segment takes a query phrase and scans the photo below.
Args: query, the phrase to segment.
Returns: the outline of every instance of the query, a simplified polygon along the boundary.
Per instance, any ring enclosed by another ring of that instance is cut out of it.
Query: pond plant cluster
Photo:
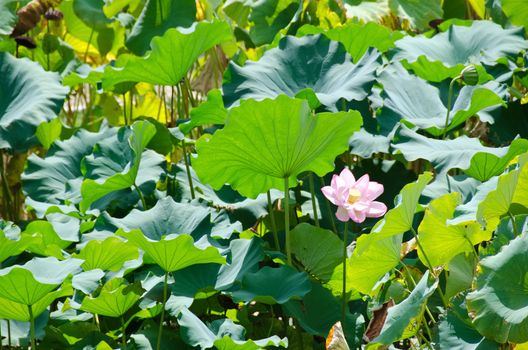
[[[528,40],[528,2],[516,0],[70,0],[0,0],[0,349],[284,349],[528,349]]]

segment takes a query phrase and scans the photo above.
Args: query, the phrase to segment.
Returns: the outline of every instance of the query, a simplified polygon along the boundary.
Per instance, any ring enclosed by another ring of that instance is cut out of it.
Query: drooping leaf
[[[86,296],[81,303],[80,309],[92,313],[112,317],[119,317],[125,314],[132,306],[138,302],[144,290],[138,281],[132,284],[127,284],[124,279],[118,278],[114,278],[105,283],[100,292],[96,297]]]
[[[224,128],[217,131],[209,141],[202,139],[197,143],[198,158],[193,159],[193,166],[202,181],[217,189],[228,183],[236,190],[247,197],[254,198],[272,188],[280,189],[284,187],[284,178],[288,178],[290,186],[294,184],[296,176],[302,172],[311,170],[321,176],[332,170],[334,157],[347,148],[350,135],[359,128],[361,121],[359,113],[353,111],[336,113],[321,113],[314,116],[309,113],[308,102],[281,95],[276,100],[245,101],[238,107],[230,110],[228,119]]]
[[[527,262],[528,236],[522,235],[512,241],[496,255],[480,260],[481,272],[477,279],[476,290],[467,295],[468,308],[475,316],[473,322],[479,333],[490,339],[502,343],[509,341],[516,343],[522,343],[528,341],[528,318],[526,301],[528,300],[526,288]]]
[[[143,57],[125,57],[116,61],[116,67],[106,67],[103,78],[103,88],[107,89],[119,83],[126,82],[144,82],[153,84],[174,86],[178,84],[200,55],[217,44],[231,40],[232,36],[229,25],[225,22],[215,21],[217,22],[200,22],[187,29],[168,29],[163,36],[154,38],[151,43],[151,50]]]
[[[136,229],[129,232],[120,229],[116,234],[125,237],[128,241],[142,249],[150,258],[164,270],[168,272],[173,272],[195,264],[213,263],[224,264],[226,259],[221,256],[216,248],[210,246],[205,249],[200,249],[194,246],[194,242],[191,236],[187,234],[182,234],[176,237],[170,236],[157,241],[152,240],[143,235],[141,231]]]
[[[169,0],[148,0],[144,6],[140,15],[130,33],[127,37],[126,45],[135,55],[144,55],[149,48],[151,40],[156,36],[162,36],[167,29],[178,27],[190,27],[196,18],[196,5],[194,1],[190,0],[181,0],[177,1]]]
[[[428,298],[433,294],[438,284],[438,280],[429,281],[429,271],[426,272],[408,297],[402,302],[389,309],[386,321],[385,322],[378,337],[372,340],[372,343],[378,344],[389,345],[401,338],[405,330],[412,321],[414,319],[420,316],[423,311]]]
[[[233,292],[233,297],[237,300],[242,300],[248,302],[253,300],[268,304],[283,304],[293,298],[301,298],[310,291],[311,287],[307,274],[303,272],[297,272],[292,267],[286,266],[282,266],[278,268],[265,267],[254,273],[246,273],[242,281],[240,289]]]
[[[97,269],[114,271],[118,271],[126,261],[132,260],[138,258],[139,254],[137,247],[128,244],[116,237],[109,237],[102,241],[91,240],[83,247],[79,253],[74,255],[76,257],[85,260],[81,267],[86,271]]]
[[[104,0],[73,0],[73,9],[76,15],[89,27],[98,29],[102,29],[112,22],[109,18],[107,18],[103,11],[103,7],[105,3]]]
[[[278,47],[268,50],[258,62],[246,62],[245,66],[241,67],[232,62],[229,66],[223,85],[224,101],[227,107],[238,105],[241,100],[249,99],[262,100],[266,98],[274,98],[281,94],[285,94],[292,97],[302,90],[310,88],[314,91],[318,99],[327,109],[337,111],[336,103],[341,99],[361,101],[365,98],[373,85],[375,71],[379,66],[379,53],[372,49],[362,57],[356,64],[352,63],[352,59],[339,42],[332,41],[321,35],[314,35],[298,38],[289,36],[281,39]]]
[[[51,120],[57,116],[61,109],[68,90],[60,84],[60,79],[58,74],[44,71],[42,67],[26,58],[18,59],[5,52],[0,52],[0,75],[2,79],[0,86],[0,148],[5,148],[21,153],[37,143],[34,133],[40,124]]]

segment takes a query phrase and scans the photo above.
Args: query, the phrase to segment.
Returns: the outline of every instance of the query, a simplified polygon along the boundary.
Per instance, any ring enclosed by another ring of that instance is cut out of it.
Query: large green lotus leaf
[[[103,0],[73,0],[73,9],[76,15],[89,27],[98,29],[102,29],[112,22],[109,18],[107,18],[103,11],[103,7],[106,2]]]
[[[507,16],[509,21],[513,24],[519,26],[523,26],[528,29],[528,8],[526,7],[526,3],[522,0],[501,0],[502,9]]]
[[[432,180],[433,176],[431,172],[425,172],[419,176],[417,181],[404,186],[397,197],[395,203],[395,207],[387,212],[382,220],[378,221],[372,230],[372,233],[376,233],[377,237],[385,237],[402,234],[410,230],[411,230],[415,213],[419,204],[419,199],[427,184]]]
[[[182,234],[176,237],[165,237],[161,240],[155,241],[148,239],[140,230],[136,229],[129,232],[119,229],[116,234],[125,237],[128,241],[142,249],[151,259],[163,269],[168,272],[173,272],[195,264],[215,263],[220,264],[225,264],[225,258],[221,256],[217,248],[210,246],[205,249],[200,249],[195,247],[193,239],[189,234]]]
[[[83,176],[81,169],[81,163],[84,157],[92,152],[93,146],[99,142],[115,135],[116,129],[105,129],[95,134],[83,129],[67,140],[55,142],[48,152],[45,158],[41,158],[35,154],[29,156],[26,169],[22,175],[22,183],[24,192],[27,198],[26,203],[37,210],[37,216],[42,217],[51,205],[66,206],[65,211],[74,211],[75,207],[69,205],[81,202],[80,191]]]
[[[278,268],[274,268],[267,266],[254,273],[246,273],[242,281],[240,288],[232,293],[234,299],[247,302],[256,301],[268,304],[283,304],[293,298],[301,298],[312,289],[308,276],[305,272],[298,272],[289,266],[284,265]]]
[[[455,209],[461,202],[461,195],[455,192],[445,195],[430,202],[425,212],[425,215],[418,229],[419,237],[422,247],[430,262],[434,266],[438,266],[449,262],[452,258],[461,253],[471,253],[474,249],[474,245],[478,244],[491,238],[491,231],[483,231],[480,224],[474,221],[467,222],[454,225],[446,223],[453,217]],[[421,250],[418,250],[419,256],[422,262],[427,266],[427,262]]]
[[[313,226],[306,223],[301,223],[294,228],[291,232],[291,238],[292,252],[301,263],[309,274],[323,281],[327,281],[331,278],[334,268],[342,261],[343,255],[343,243],[334,232]]]
[[[86,271],[95,269],[108,270],[116,272],[120,269],[126,261],[137,259],[139,256],[139,252],[137,247],[126,243],[116,237],[109,237],[102,241],[94,240],[89,241],[81,250],[79,253],[74,255],[74,257],[85,260],[81,267]]]
[[[493,230],[497,225],[501,216],[508,213],[512,204],[515,203],[528,207],[528,154],[524,154],[519,157],[519,163],[518,168],[500,176],[497,183],[496,189],[488,192],[484,199],[479,203],[476,215],[478,221],[482,224],[486,225],[487,230]]]
[[[528,295],[526,287],[526,282],[528,259],[526,252],[528,248],[528,236],[523,234],[512,241],[496,255],[485,258],[480,261],[481,272],[477,279],[476,290],[470,293],[466,298],[470,312],[475,315],[473,322],[478,331],[487,338],[502,343],[509,341],[516,343],[522,343],[528,341]]]
[[[490,21],[475,21],[469,26],[452,25],[446,32],[440,33],[430,38],[425,35],[408,36],[396,42],[393,59],[407,61],[416,73],[425,79],[439,81],[458,73],[464,66],[471,63],[478,64],[483,63],[489,65],[495,65],[498,60],[504,57],[515,56],[522,50],[528,49],[528,43],[524,38],[522,28],[503,29],[501,26]],[[435,69],[427,68],[427,64],[422,63],[427,62],[435,63]],[[432,70],[436,76],[430,75]]]
[[[137,55],[143,55],[148,50],[152,38],[156,36],[162,36],[167,29],[178,27],[190,27],[196,18],[196,3],[191,0],[148,0],[130,33],[127,37],[126,44],[128,49]]]
[[[375,293],[375,286],[380,279],[388,272],[398,265],[400,261],[400,255],[402,240],[402,234],[386,237],[380,236],[376,233],[360,236],[357,240],[356,247],[347,262],[348,266],[347,271],[347,289],[352,288],[364,294],[371,295]]]
[[[240,100],[250,99],[261,100],[267,98],[274,98],[283,93],[293,98],[298,92],[310,87],[315,93],[320,102],[330,110],[337,110],[336,104],[340,98],[359,101],[364,99],[368,94],[375,80],[375,72],[379,65],[379,53],[373,49],[364,55],[356,64],[352,63],[352,59],[340,42],[330,40],[322,35],[312,35],[298,38],[289,36],[282,39],[277,47],[266,51],[260,60],[255,62],[249,60],[243,67],[231,62],[225,75],[223,87],[225,105],[229,107],[238,104]]]
[[[28,305],[0,297],[0,319],[22,321],[26,322],[30,321],[30,317],[28,307]],[[46,294],[38,301],[31,305],[33,316],[36,318],[46,310],[54,300],[66,296],[71,296],[73,293],[73,289],[71,283],[65,282],[59,289]]]
[[[6,223],[0,220],[0,264],[10,257],[15,256],[23,252],[31,242],[31,240],[29,237],[20,235],[20,229],[16,226],[10,223]]]
[[[298,29],[296,36],[301,36],[313,34],[323,34],[330,39],[336,41],[341,42],[344,46],[347,52],[352,56],[354,63],[357,63],[362,56],[367,52],[368,48],[374,48],[383,53],[394,47],[394,42],[404,36],[401,32],[392,31],[390,28],[374,22],[369,22],[365,24],[360,24],[350,21],[341,26],[330,29],[326,31],[322,28],[311,25],[306,25]]]
[[[104,149],[100,148],[100,152],[94,153],[93,160],[87,158],[87,177],[92,177],[84,180],[81,186],[81,190],[82,200],[79,205],[81,211],[85,211],[90,208],[91,204],[108,194],[112,192],[138,186],[145,182],[153,179],[157,180],[161,171],[160,165],[164,162],[163,157],[152,151],[144,153],[145,148],[156,133],[156,127],[147,121],[137,121],[131,127],[131,131],[128,138],[128,142],[130,149],[127,153],[131,157],[130,165],[118,163],[123,162],[128,163],[129,159],[122,159],[123,149],[113,149],[110,147]],[[139,172],[141,161],[148,162],[148,167],[141,172]],[[123,133],[116,135],[120,138]],[[120,166],[116,167],[117,162]],[[154,174],[150,173],[154,170]]]
[[[101,315],[112,317],[121,317],[133,306],[138,302],[144,291],[139,281],[132,284],[127,284],[123,278],[114,278],[105,283],[97,297],[86,296],[82,301],[80,308],[81,310]]]
[[[378,80],[383,86],[382,96],[383,100],[383,108],[401,118],[437,137],[442,135],[444,130],[447,108],[444,102],[444,91],[409,73],[400,66],[396,65],[382,72]],[[504,104],[501,98],[491,90],[478,86],[464,86],[459,90],[453,103],[447,131],[451,130],[464,122],[470,117],[487,108]]]
[[[383,326],[379,334],[371,343],[389,345],[401,338],[409,324],[422,313],[429,297],[434,293],[438,285],[438,280],[429,281],[429,271],[426,271],[409,296],[405,300],[389,309]]]
[[[0,75],[2,79],[0,86],[0,148],[4,148],[19,152],[24,151],[37,143],[34,133],[40,124],[54,119],[61,110],[64,101],[69,89],[60,85],[60,78],[58,74],[44,71],[42,67],[26,58],[18,59],[5,52],[0,52]]]
[[[509,162],[518,155],[528,151],[528,140],[520,139],[514,140],[509,147],[492,148],[482,145],[478,138],[470,138],[464,135],[452,140],[439,140],[430,138],[420,135],[404,126],[402,126],[396,134],[397,142],[392,144],[392,148],[399,150],[408,161],[414,161],[420,158],[428,160],[434,166],[438,173],[444,173],[454,168],[463,169],[465,173],[475,178],[480,181],[486,181],[492,177],[501,174]]]
[[[163,36],[154,38],[151,43],[151,51],[142,57],[126,57],[117,60],[115,68],[108,66],[104,74],[102,82],[105,89],[122,82],[144,82],[159,85],[168,85],[173,86],[178,84],[195,62],[197,58],[207,50],[218,44],[231,40],[232,36],[230,28],[227,22],[215,21],[217,22],[200,22],[187,29],[168,29]]]
[[[227,111],[224,106],[221,90],[215,89],[209,91],[207,95],[207,101],[203,102],[197,107],[192,109],[190,115],[192,119],[190,121],[179,125],[180,130],[185,134],[189,133],[194,127],[201,126],[208,124],[224,124],[227,117]]]
[[[226,182],[243,195],[252,198],[273,188],[281,190],[284,186],[284,178],[289,178],[289,185],[295,185],[297,175],[305,171],[313,171],[321,177],[334,169],[333,161],[337,155],[347,149],[349,136],[361,126],[361,117],[358,112],[321,113],[314,116],[310,113],[308,102],[281,95],[274,100],[267,99],[262,101],[249,100],[242,102],[239,107],[231,109],[225,126],[222,130],[218,130],[210,140],[200,139],[197,144],[198,157],[193,160],[193,166],[202,181],[209,184],[216,189],[220,189]]]
[[[188,344],[194,347],[199,347],[202,349],[206,349],[214,347],[221,350],[229,350],[233,349],[242,350],[255,350],[265,348],[266,346],[283,347],[288,347],[288,340],[285,338],[282,339],[277,336],[273,336],[265,339],[257,340],[246,340],[245,337],[246,330],[240,325],[235,324],[231,319],[218,319],[206,325],[194,314],[186,308],[183,308],[178,316],[178,323],[181,328],[181,338]]]
[[[0,270],[0,297],[25,305],[32,305],[36,303],[58,287],[69,275],[78,272],[79,268],[83,261],[78,259],[71,258],[66,260],[61,261],[51,258],[35,258],[22,265],[15,265]]]
[[[65,249],[73,243],[78,241],[79,227],[75,227],[69,232],[70,236],[63,236],[58,233],[51,222],[40,220],[34,220],[28,224],[22,235],[31,242],[27,245],[27,250],[38,255],[49,256],[53,256],[62,260],[64,258],[61,249]]]

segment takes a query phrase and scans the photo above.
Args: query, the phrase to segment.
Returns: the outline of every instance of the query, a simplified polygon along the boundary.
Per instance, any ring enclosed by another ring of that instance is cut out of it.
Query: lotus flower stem
[[[135,190],[136,188],[136,192],[137,192],[143,207],[143,210],[147,210],[148,209],[147,206],[145,199],[140,188],[135,183],[134,186]]]
[[[280,244],[278,238],[277,230],[274,213],[273,212],[273,206],[272,204],[270,191],[268,189],[267,193],[268,209],[270,217],[275,247],[278,252],[281,249]]]
[[[285,220],[284,218],[285,226],[285,235],[286,247],[287,261],[289,265],[292,265],[291,251],[290,242],[289,225],[290,225],[289,221],[290,217],[289,210],[289,178],[285,176],[284,181],[284,200]]]
[[[160,319],[158,334],[156,349],[156,350],[160,350],[162,334],[165,310],[165,306],[167,298],[167,289],[168,283],[167,285],[168,276],[168,272],[165,272],[164,283],[163,291],[162,308],[161,312]]]
[[[346,276],[347,272],[346,269],[348,252],[347,254],[348,229],[348,221],[344,222],[343,239],[343,273],[342,296],[342,300],[341,319],[341,323],[344,329],[345,325],[346,313],[347,304],[346,281]]]
[[[86,63],[87,59],[87,57],[89,49],[93,36],[94,32],[94,28],[92,26],[88,41],[86,47],[83,59],[84,63]]]
[[[449,124],[449,119],[452,106],[452,102],[453,92],[454,83],[461,77],[459,76],[458,76],[454,78],[450,81],[448,93],[447,108],[446,118],[443,132],[442,137],[442,139],[445,139],[447,133],[447,129]]]
[[[126,339],[126,335],[125,331],[126,327],[125,322],[123,316],[121,316],[122,330],[122,348],[126,350],[127,348]]]
[[[337,234],[337,230],[335,222],[333,213],[328,200],[325,200],[327,210],[328,210],[333,232]],[[324,186],[325,185],[323,177],[320,177],[320,181],[322,186]]]
[[[28,305],[28,309],[30,321],[30,338],[31,350],[35,350],[36,349],[35,334],[35,322],[32,307],[31,305]]]
[[[317,204],[315,195],[314,184],[314,180],[313,175],[314,174],[310,173],[309,178],[309,183],[311,195],[312,205],[313,212],[314,214],[314,220],[317,227],[320,227],[317,210]]]
[[[7,324],[8,340],[8,349],[12,348],[11,347],[12,342],[11,339],[11,331],[10,320],[7,320]]]
[[[193,185],[192,178],[190,171],[189,162],[187,158],[187,155],[185,141],[183,138],[182,143],[182,145],[184,162],[186,170],[188,180],[190,189],[191,197],[193,199],[195,199],[195,194]]]

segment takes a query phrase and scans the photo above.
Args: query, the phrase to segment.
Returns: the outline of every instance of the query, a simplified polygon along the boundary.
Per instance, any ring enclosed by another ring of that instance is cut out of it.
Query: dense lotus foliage
[[[528,349],[528,2],[507,0],[0,0],[0,349],[199,349],[246,350],[287,348],[296,350],[397,349]]]

